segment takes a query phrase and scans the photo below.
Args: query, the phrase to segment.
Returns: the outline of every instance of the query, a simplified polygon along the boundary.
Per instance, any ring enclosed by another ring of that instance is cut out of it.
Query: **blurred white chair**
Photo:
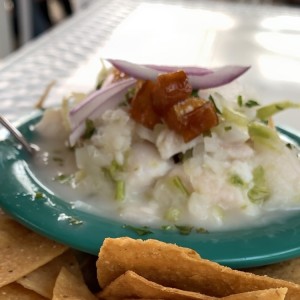
[[[31,1],[29,0],[16,0],[17,2],[17,9],[18,7],[17,13],[17,17],[19,22],[18,27],[20,38],[19,37],[20,45],[20,46],[23,45],[29,41],[30,41],[33,36],[32,15],[32,8]]]
[[[16,8],[12,8],[13,5],[11,0],[0,0],[0,58],[3,58],[14,50],[15,38],[13,34],[12,22],[11,17],[11,10],[17,8],[16,12],[18,21],[19,47],[25,44],[32,39],[34,35],[33,20],[33,15],[32,0],[16,0]],[[88,6],[96,0],[72,0],[71,2],[75,13],[82,10]]]
[[[9,7],[6,6],[10,4],[4,0],[0,0],[0,51],[0,59],[4,57],[9,54],[12,50],[13,48],[13,42],[12,29],[10,25],[9,14]]]
[[[13,34],[12,22],[11,17],[12,19],[11,12],[13,8],[13,4],[8,0],[0,0],[0,58],[3,58],[9,54],[14,50],[15,38]],[[16,0],[18,9],[17,10],[18,26],[19,36],[19,40],[20,46],[25,44],[31,39],[33,35],[32,26],[32,8],[30,0]]]

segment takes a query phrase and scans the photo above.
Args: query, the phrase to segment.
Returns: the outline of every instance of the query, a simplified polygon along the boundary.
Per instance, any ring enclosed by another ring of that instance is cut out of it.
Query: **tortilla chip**
[[[120,276],[107,286],[103,291],[98,294],[101,299],[116,299],[133,298],[164,299],[189,300],[212,300],[217,298],[207,296],[192,292],[180,290],[178,289],[165,287],[154,282],[148,280],[131,271],[127,271],[126,273]]]
[[[60,272],[61,268],[64,267],[78,278],[83,280],[81,271],[79,265],[75,256],[72,250],[67,251],[53,260],[21,278],[17,282],[26,288],[32,290],[48,299],[52,299],[53,290],[57,277]]]
[[[18,299],[27,300],[45,300],[47,299],[38,294],[32,291],[27,289],[16,283],[12,283],[10,284],[5,286],[1,288],[0,289],[0,300],[14,300]]]
[[[97,299],[89,290],[84,281],[77,277],[65,268],[63,267],[60,272],[58,276],[54,287],[53,294],[53,300],[64,300],[68,299],[77,300],[95,300]]]
[[[263,290],[249,292],[237,294],[221,298],[217,298],[208,296],[198,293],[165,287],[148,280],[131,271],[127,271],[126,273],[120,276],[106,287],[103,291],[98,294],[100,299],[158,299],[195,300],[210,300],[214,299],[235,300],[251,300],[255,299],[268,300],[284,300],[287,292],[287,288],[283,288]]]
[[[0,265],[0,287],[13,282],[43,265],[47,263],[67,250],[67,247],[39,235],[29,230],[10,218],[4,215],[0,215],[0,258],[1,256]]]
[[[275,278],[293,282],[297,284],[300,284],[300,258],[295,258],[297,259],[294,259],[283,262],[256,268],[247,269],[244,271],[260,275],[267,275],[267,276]]]
[[[128,270],[132,270],[136,265],[136,258],[151,267],[154,259],[156,265],[155,270],[159,269],[160,266],[168,266],[173,267],[174,261],[176,265],[178,258],[179,262],[186,257],[197,259],[201,259],[198,253],[191,249],[181,247],[165,243],[155,240],[148,240],[144,242],[141,240],[134,240],[130,238],[124,237],[114,239],[106,238],[100,250],[97,265],[97,275],[100,286],[103,288]],[[118,267],[119,256],[125,254],[124,260],[128,262],[123,266],[122,264]]]
[[[265,300],[284,300],[288,290],[287,288],[280,288],[276,289],[273,289],[261,290],[243,293],[233,295],[222,298],[220,299],[227,300],[258,300],[256,299]]]
[[[223,297],[238,293],[275,288],[288,287],[288,292],[285,299],[292,300],[300,299],[300,286],[296,284],[285,281],[264,276],[260,276],[228,268],[207,260],[193,257],[186,254],[188,250],[184,250],[176,245],[168,244],[154,240],[136,240],[129,238],[120,238],[112,239],[108,238],[104,242],[100,250],[97,265],[97,274],[100,286],[104,288],[119,276],[130,270],[149,280],[165,286],[190,291],[196,292],[215,297]]]

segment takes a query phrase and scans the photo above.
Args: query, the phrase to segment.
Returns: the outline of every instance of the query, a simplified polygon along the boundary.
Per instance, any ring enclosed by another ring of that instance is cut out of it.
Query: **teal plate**
[[[127,227],[122,223],[103,217],[96,216],[83,211],[72,209],[71,205],[55,195],[55,193],[41,183],[28,164],[30,157],[17,143],[11,136],[7,135],[5,139],[0,142],[0,207],[6,212],[26,226],[39,233],[57,241],[84,252],[97,255],[103,240],[107,237],[117,237],[126,236],[145,239],[151,238],[173,243],[196,250],[203,257],[234,268],[242,268],[273,263],[292,258],[300,255],[300,215],[294,215],[280,222],[267,225],[257,228],[238,230],[227,232],[203,233],[192,232],[186,236],[176,231],[170,231],[149,228],[151,233],[141,236],[135,231]],[[20,124],[19,128],[28,140],[33,141],[34,133],[30,128],[40,119],[41,113]],[[297,135],[281,128],[282,135],[296,144],[300,145],[300,139]],[[40,199],[35,199],[37,191],[45,195]],[[69,216],[65,220],[57,221],[62,214]]]

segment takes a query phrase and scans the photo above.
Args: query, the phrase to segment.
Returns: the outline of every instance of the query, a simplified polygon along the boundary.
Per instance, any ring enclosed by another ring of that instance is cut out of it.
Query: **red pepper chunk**
[[[192,91],[192,87],[189,82],[186,73],[183,71],[177,71],[177,72],[162,74],[158,76],[153,92],[153,107],[157,114],[163,116],[172,106],[181,101],[187,98],[191,95]]]
[[[136,122],[141,124],[150,129],[153,129],[156,124],[161,123],[161,119],[156,113],[153,108],[152,101],[152,93],[154,85],[153,81],[147,80],[142,83],[139,89],[136,94],[131,101],[131,106],[130,115]]]
[[[218,124],[218,118],[214,106],[211,102],[196,98],[191,97],[184,100],[174,105],[166,114],[164,119],[168,127],[176,132],[182,136],[185,142],[188,142],[196,137],[201,134],[208,132],[210,129]]]

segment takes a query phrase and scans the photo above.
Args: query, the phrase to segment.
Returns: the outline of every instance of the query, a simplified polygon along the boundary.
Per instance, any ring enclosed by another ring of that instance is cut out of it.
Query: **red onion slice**
[[[115,107],[123,101],[124,101],[124,96],[128,89],[135,84],[136,80],[132,78],[127,78],[129,79],[124,79],[115,83],[112,83],[105,87],[92,93],[83,101],[78,105],[71,110],[69,116],[72,131],[70,135],[69,140],[70,146],[74,146],[77,140],[81,137],[85,130],[85,120],[89,119],[93,120],[107,110]]]
[[[158,71],[166,73],[167,72],[175,72],[179,70],[183,70],[187,75],[196,75],[200,76],[213,73],[213,71],[209,69],[200,67],[188,66],[172,66],[160,65],[147,64],[143,65],[143,66],[154,69]]]
[[[74,146],[77,140],[82,136],[85,131],[85,120],[88,119],[93,120],[100,116],[106,111],[115,107],[124,101],[124,97],[127,91],[127,89],[124,89],[119,91],[105,100],[101,99],[99,100],[101,101],[100,105],[98,100],[98,104],[99,104],[95,110],[91,112],[88,116],[84,115],[83,113],[78,115],[76,120],[77,122],[75,126],[74,126],[69,138],[69,142],[70,146]],[[89,96],[95,95],[94,96],[96,97],[88,99],[92,99],[88,101],[97,101],[101,95],[101,93],[99,97],[99,93],[94,93]],[[132,82],[129,87],[126,88],[128,88],[132,86]],[[72,117],[70,114],[70,119],[72,119]]]
[[[213,71],[211,74],[207,74],[200,76],[192,75],[188,76],[189,81],[193,88],[196,89],[205,89],[217,87],[227,84],[231,82],[239,77],[247,71],[250,67],[251,66],[241,66],[230,65],[222,67],[213,69]]]
[[[192,85],[194,89],[204,89],[216,87],[227,84],[234,80],[246,72],[251,66],[240,66],[230,65],[222,67],[211,69],[207,69],[199,67],[182,67],[188,76],[189,80]],[[127,61],[114,59],[108,59],[109,62],[116,68],[130,76],[131,76],[137,79],[151,80],[155,80],[161,72],[167,72],[174,71],[178,70],[178,67],[167,66],[149,65],[141,65],[132,63]]]
[[[105,87],[90,94],[85,100],[81,102],[75,107],[71,110],[69,115],[70,119],[71,127],[72,129],[77,127],[82,121],[90,117],[90,115],[107,101],[116,95],[125,91],[134,84],[136,80],[132,78],[127,78],[129,79],[124,79],[119,81],[115,83],[112,83]],[[114,106],[113,100],[111,105]],[[122,101],[122,98],[119,100]]]
[[[81,103],[71,110],[69,115],[72,131],[70,138],[70,144],[72,147],[84,132],[85,128],[85,120],[89,118],[93,120],[107,110],[116,107],[119,103],[123,101],[124,92],[128,90],[128,88],[134,85],[137,79],[152,80],[156,80],[157,76],[162,72],[170,72],[182,69],[187,73],[189,80],[194,89],[204,89],[216,87],[229,83],[243,74],[251,67],[247,66],[225,66],[220,68],[210,69],[196,67],[180,66],[182,67],[172,66],[146,65],[136,64],[122,60],[108,59],[109,62],[116,68],[134,78],[124,79],[115,83],[111,83],[109,82],[99,90],[91,94],[83,101]]]
[[[148,66],[132,63],[124,60],[112,59],[107,59],[107,61],[111,63],[115,68],[124,73],[132,77],[137,79],[148,80],[155,80],[160,73],[159,71],[154,69],[155,68],[146,67]]]

